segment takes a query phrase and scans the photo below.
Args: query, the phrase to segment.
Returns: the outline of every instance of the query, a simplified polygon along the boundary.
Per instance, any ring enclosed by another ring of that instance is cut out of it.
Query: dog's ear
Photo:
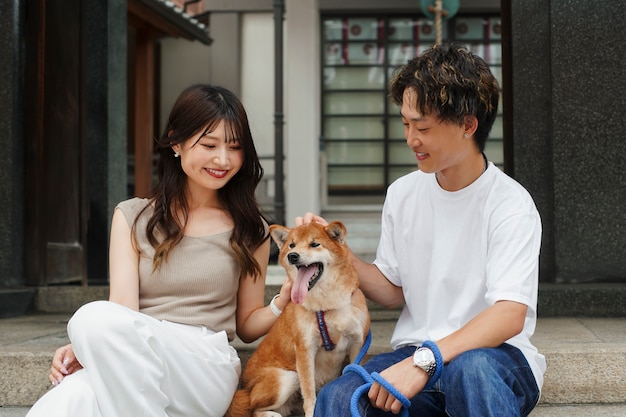
[[[272,224],[274,225],[270,225],[270,234],[279,249],[283,246],[290,231],[290,229],[284,226],[276,224]]]
[[[346,230],[345,226],[342,222],[338,221],[333,221],[324,228],[328,236],[333,240],[339,241],[337,243],[344,244],[345,242]]]

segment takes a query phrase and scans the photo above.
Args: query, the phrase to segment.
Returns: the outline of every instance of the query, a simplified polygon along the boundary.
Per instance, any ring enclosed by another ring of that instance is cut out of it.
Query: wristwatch
[[[413,365],[422,369],[431,377],[435,374],[436,368],[436,362],[435,357],[432,351],[428,348],[422,347],[418,347],[413,356]]]

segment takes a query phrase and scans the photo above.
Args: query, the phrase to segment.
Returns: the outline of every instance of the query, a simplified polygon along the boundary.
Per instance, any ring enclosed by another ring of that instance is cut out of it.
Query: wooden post
[[[152,161],[154,133],[154,41],[148,30],[137,30],[135,78],[135,109],[134,143],[135,165],[135,195],[141,197],[147,196],[152,187]]]

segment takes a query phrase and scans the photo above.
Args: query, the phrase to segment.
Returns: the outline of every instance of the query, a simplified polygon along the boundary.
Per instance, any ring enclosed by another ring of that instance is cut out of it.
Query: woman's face
[[[218,190],[225,186],[232,177],[241,169],[244,158],[243,148],[239,142],[226,139],[226,123],[222,120],[212,131],[203,131],[182,143],[174,145],[172,149],[180,155],[181,166],[188,178],[188,183],[191,189],[198,187],[209,190]]]

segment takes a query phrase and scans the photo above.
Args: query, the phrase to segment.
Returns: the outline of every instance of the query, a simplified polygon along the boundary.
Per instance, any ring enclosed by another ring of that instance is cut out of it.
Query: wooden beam
[[[138,25],[137,28],[146,27],[150,27],[159,37],[168,36],[177,38],[181,37],[190,40],[197,40],[207,45],[211,44],[213,40],[209,36],[206,29],[198,25],[199,21],[195,21],[167,6],[163,3],[155,0],[129,0],[127,5],[128,9],[128,17],[130,25]]]

